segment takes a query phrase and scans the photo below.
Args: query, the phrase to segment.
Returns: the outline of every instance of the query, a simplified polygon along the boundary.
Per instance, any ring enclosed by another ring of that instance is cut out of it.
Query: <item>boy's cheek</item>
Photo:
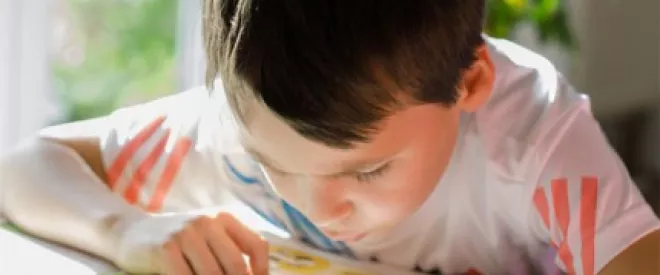
[[[377,213],[377,214],[386,216],[395,217],[401,217],[403,218],[409,215],[416,210],[423,201],[419,199],[416,195],[409,194],[406,196],[398,196],[398,198],[384,199],[374,201],[370,202],[374,209],[373,213],[374,212],[378,211],[383,213]]]
[[[285,201],[289,204],[298,209],[301,210],[305,207],[305,200],[308,200],[308,197],[303,194],[306,189],[302,182],[298,179],[294,177],[288,176],[283,176],[275,174],[272,174],[269,178],[270,183],[273,190],[277,196]]]

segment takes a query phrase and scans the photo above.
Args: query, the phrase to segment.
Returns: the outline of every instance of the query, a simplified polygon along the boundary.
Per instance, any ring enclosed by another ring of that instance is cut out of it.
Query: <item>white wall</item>
[[[533,40],[534,32],[524,27],[515,37],[520,43],[538,51],[551,59],[560,70],[565,73],[579,90],[591,96],[594,112],[601,117],[612,117],[644,106],[655,105],[660,106],[660,1],[656,0],[567,0],[572,25],[579,44],[579,52],[572,57],[553,45],[540,45]]]
[[[621,112],[651,104],[660,105],[660,0],[585,0],[591,7],[585,14],[585,27],[582,56],[585,62],[583,70],[584,88],[593,95],[594,109],[603,115],[615,115]]]

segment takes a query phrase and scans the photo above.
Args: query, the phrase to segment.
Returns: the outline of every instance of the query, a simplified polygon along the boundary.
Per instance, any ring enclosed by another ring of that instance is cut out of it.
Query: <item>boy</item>
[[[349,257],[432,274],[507,274],[516,272],[525,261],[538,262],[549,248],[555,251],[557,265],[568,274],[658,274],[660,223],[646,204],[590,114],[588,100],[573,90],[547,60],[511,43],[481,36],[484,0],[354,1],[305,1],[207,0],[204,5],[204,38],[207,52],[209,79],[222,78],[213,92],[197,89],[149,103],[123,109],[103,118],[50,128],[5,157],[1,165],[5,195],[3,210],[10,219],[36,235],[62,242],[105,257],[128,271],[174,274],[267,274],[267,244],[226,211],[210,219],[189,211],[218,205],[226,190],[291,235],[321,249]],[[244,263],[242,255],[250,256],[249,264]]]

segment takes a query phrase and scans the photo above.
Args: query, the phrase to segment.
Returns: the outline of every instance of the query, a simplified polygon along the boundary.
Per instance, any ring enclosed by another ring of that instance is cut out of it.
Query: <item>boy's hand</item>
[[[157,273],[171,275],[194,275],[216,274],[227,275],[242,274],[264,275],[268,274],[268,243],[258,235],[250,230],[231,215],[223,212],[215,217],[183,215],[172,215],[152,216],[127,226],[121,238],[117,265],[129,272],[148,273]],[[249,257],[249,267],[244,258],[244,255]]]

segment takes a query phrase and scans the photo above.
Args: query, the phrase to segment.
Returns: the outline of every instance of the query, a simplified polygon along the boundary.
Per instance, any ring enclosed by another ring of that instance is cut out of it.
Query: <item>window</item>
[[[203,55],[200,29],[200,0],[55,0],[44,3],[40,1],[0,0],[0,154],[19,140],[50,124],[79,120],[104,115],[119,107],[147,101],[203,84]]]
[[[149,100],[172,93],[176,90],[175,63],[175,39],[177,20],[177,0],[134,0],[130,1],[112,0],[57,0],[55,5],[53,22],[52,69],[53,89],[64,106],[62,121],[78,120],[104,115],[119,107]]]

